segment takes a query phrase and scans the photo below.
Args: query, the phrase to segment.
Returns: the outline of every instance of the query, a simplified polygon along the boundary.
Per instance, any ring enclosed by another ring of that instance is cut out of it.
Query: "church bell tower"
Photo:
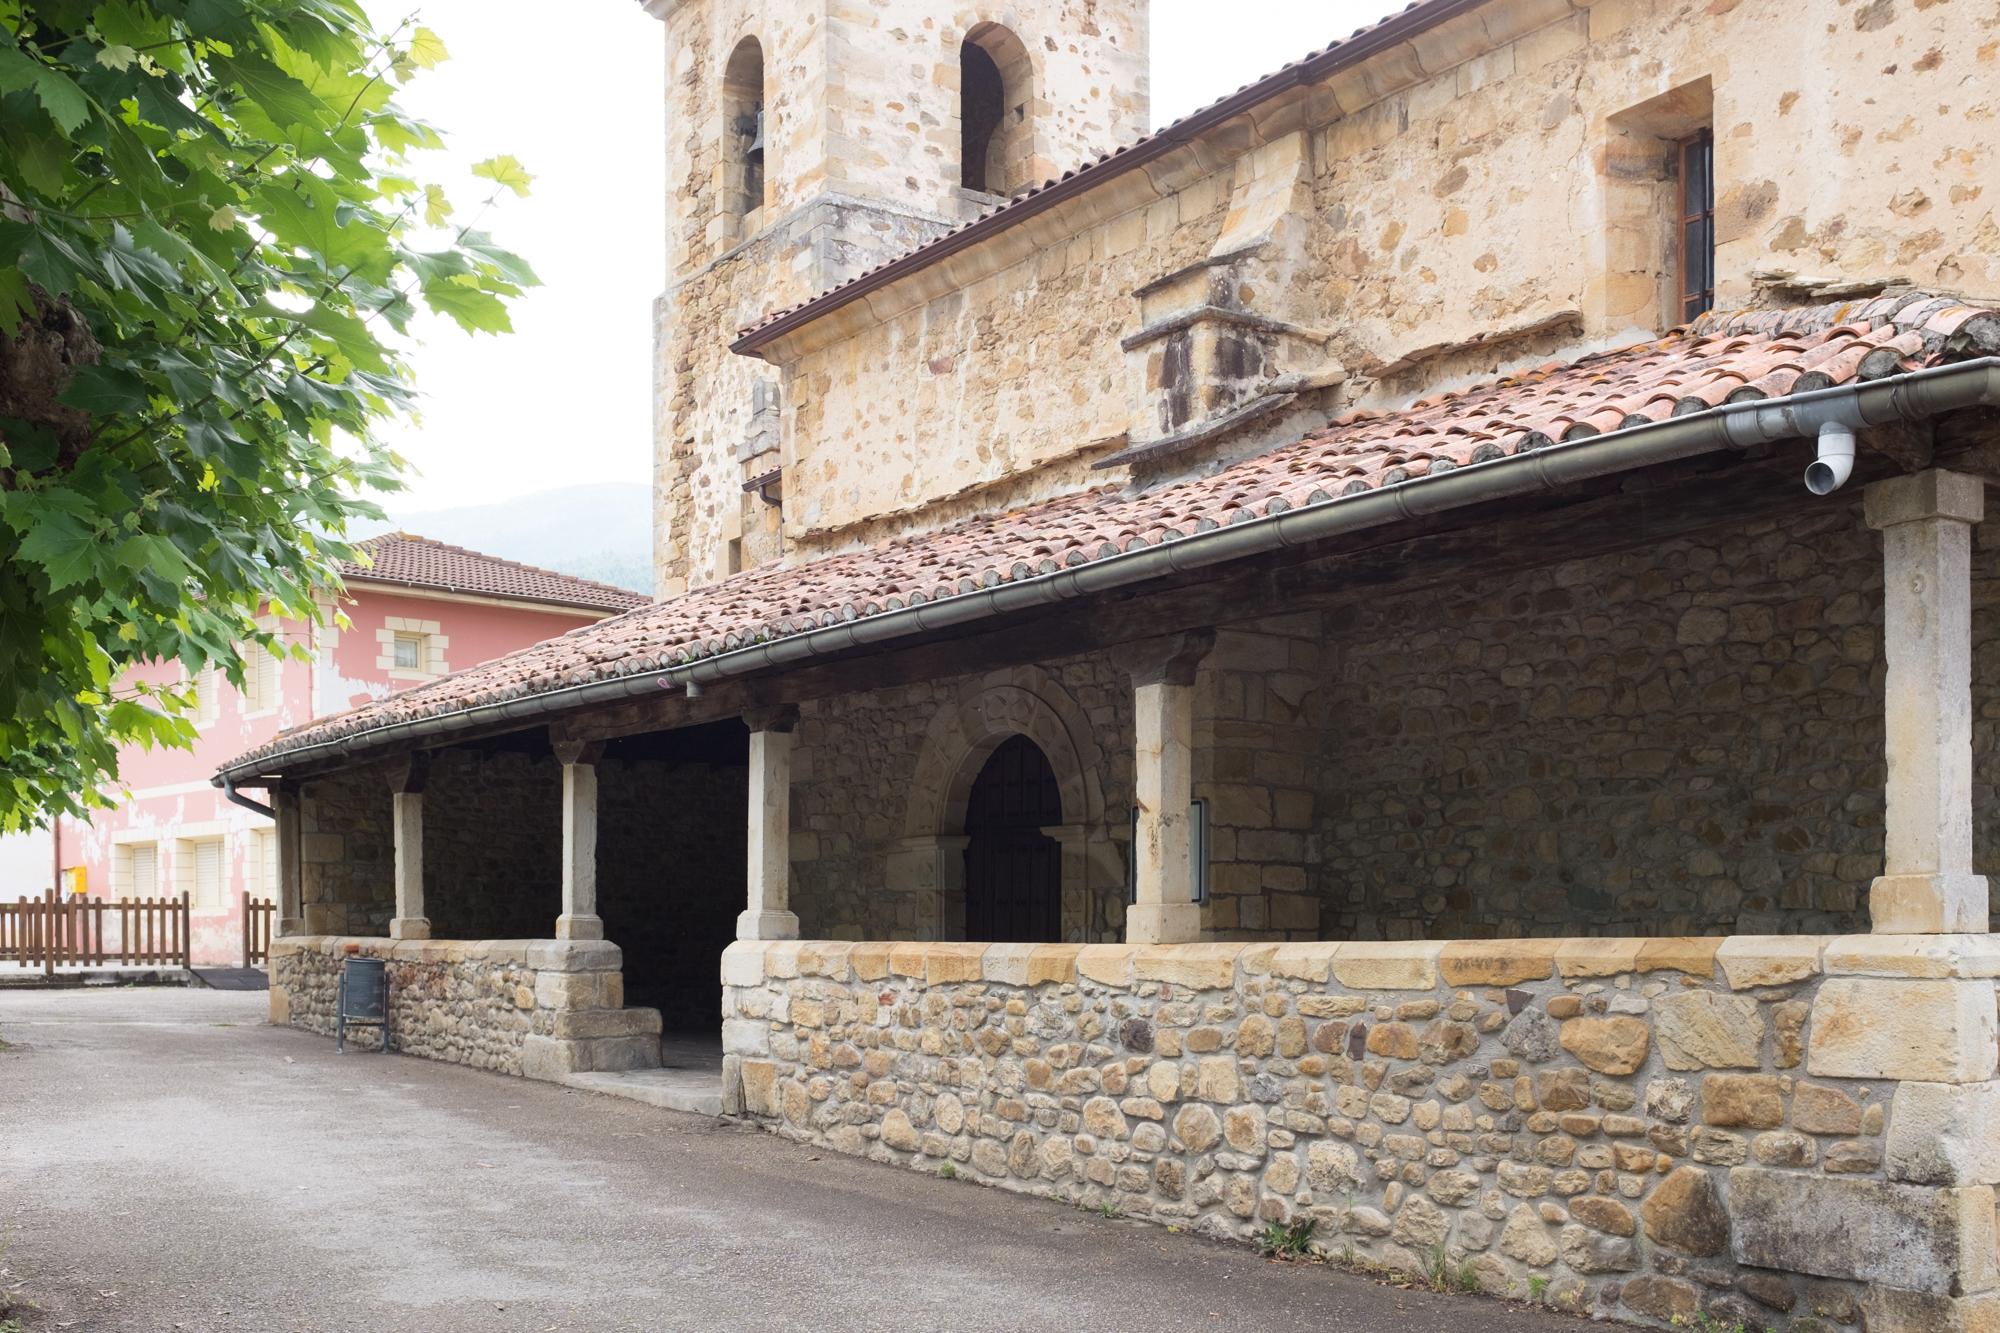
[[[648,0],[666,30],[668,288],[656,304],[655,581],[662,597],[782,557],[777,520],[785,479],[776,472],[781,405],[775,371],[727,351],[736,331],[909,251],[1033,186],[1146,133],[1148,0],[1025,0],[957,10],[930,0]]]

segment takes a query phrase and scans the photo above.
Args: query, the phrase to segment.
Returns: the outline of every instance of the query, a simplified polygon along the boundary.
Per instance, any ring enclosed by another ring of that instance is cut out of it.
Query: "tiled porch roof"
[[[1712,315],[1655,341],[1529,370],[1388,413],[1353,413],[1290,445],[1233,464],[1211,475],[1144,490],[1102,488],[791,567],[763,568],[641,608],[291,732],[233,763],[231,767],[367,730],[685,663],[742,646],[1043,575],[1260,516],[1340,501],[1406,480],[1748,399],[1773,398],[1939,364],[1995,339],[2000,313],[1917,292],[1833,305]]]

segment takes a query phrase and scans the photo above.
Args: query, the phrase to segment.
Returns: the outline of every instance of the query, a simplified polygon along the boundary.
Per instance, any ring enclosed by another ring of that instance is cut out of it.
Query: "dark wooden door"
[[[1017,734],[994,751],[975,780],[968,803],[966,826],[966,936],[973,941],[1056,942],[1061,939],[1061,845],[1040,830],[1063,821],[1056,777],[1045,755],[1031,739]]]

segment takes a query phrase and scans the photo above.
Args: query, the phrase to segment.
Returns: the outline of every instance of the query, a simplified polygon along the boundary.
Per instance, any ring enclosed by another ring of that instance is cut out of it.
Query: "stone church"
[[[1240,1239],[1306,1219],[1327,1251],[1605,1317],[1902,1333],[2000,1328],[2000,1060],[1988,867],[2000,849],[2000,548],[1981,521],[2000,462],[2000,6],[1977,0],[1422,0],[1162,129],[1149,122],[1147,0],[649,0],[666,42],[669,286],[656,305],[656,603],[290,733],[228,764],[217,784],[265,790],[277,814],[283,921],[273,948],[273,1020],[328,1030],[344,958],[388,959],[398,1050],[739,1116],[834,1149]]]

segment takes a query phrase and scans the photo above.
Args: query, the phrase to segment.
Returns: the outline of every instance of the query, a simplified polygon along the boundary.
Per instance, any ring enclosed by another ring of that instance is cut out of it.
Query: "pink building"
[[[61,842],[68,883],[95,897],[117,899],[189,892],[193,961],[220,965],[239,960],[242,936],[241,895],[274,896],[276,855],[271,820],[226,798],[209,780],[224,761],[293,728],[648,603],[645,595],[397,532],[365,541],[372,565],[345,565],[347,626],[318,628],[288,620],[281,628],[287,641],[311,646],[309,661],[249,648],[244,685],[237,689],[212,667],[199,682],[198,738],[192,750],[126,750],[119,761],[129,798],[84,826],[65,820]],[[41,834],[42,882],[22,891],[37,893],[53,873],[50,838]],[[155,670],[170,679],[182,669],[166,663]]]

